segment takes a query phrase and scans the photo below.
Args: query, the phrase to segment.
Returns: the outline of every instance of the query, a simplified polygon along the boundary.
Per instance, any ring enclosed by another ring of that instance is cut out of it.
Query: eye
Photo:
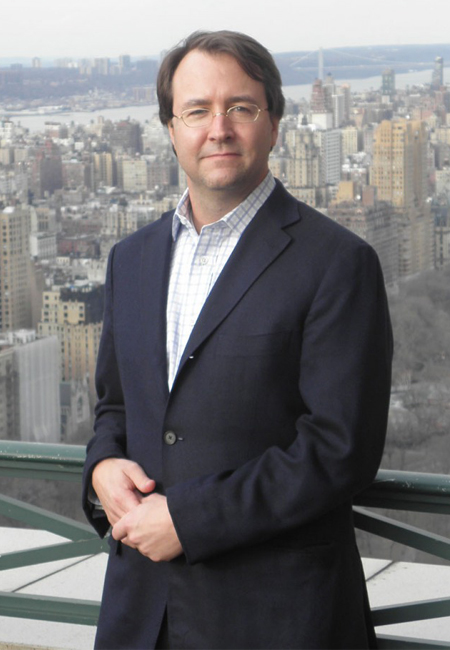
[[[199,120],[203,119],[208,116],[209,112],[210,113],[209,109],[201,108],[195,108],[193,109],[189,109],[185,111],[183,111],[182,115],[186,118],[193,121],[195,120]]]
[[[248,115],[253,115],[255,107],[251,105],[242,104],[238,104],[236,105],[231,107],[228,111],[228,113],[232,113],[236,115],[238,115],[238,114],[243,116]]]

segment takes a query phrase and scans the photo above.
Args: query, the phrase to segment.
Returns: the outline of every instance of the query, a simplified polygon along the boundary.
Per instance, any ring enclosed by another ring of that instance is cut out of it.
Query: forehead
[[[174,104],[199,99],[213,101],[236,97],[247,96],[257,102],[263,100],[265,96],[265,92],[263,84],[248,75],[233,56],[223,53],[212,54],[198,50],[193,50],[184,57],[174,73],[172,85]]]

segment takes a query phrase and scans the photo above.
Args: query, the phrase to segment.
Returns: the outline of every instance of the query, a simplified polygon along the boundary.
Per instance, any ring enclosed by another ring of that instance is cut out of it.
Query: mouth
[[[216,152],[203,156],[204,159],[214,159],[221,160],[240,157],[240,154],[239,154],[235,152]]]

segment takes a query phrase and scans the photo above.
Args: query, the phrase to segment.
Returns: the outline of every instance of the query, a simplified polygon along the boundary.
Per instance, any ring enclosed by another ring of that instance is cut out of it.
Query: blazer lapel
[[[168,213],[150,229],[142,244],[140,266],[141,308],[141,325],[144,343],[143,354],[148,354],[152,371],[157,373],[157,383],[161,386],[164,396],[168,396],[168,384],[166,346],[166,309],[171,257],[172,237],[172,213]]]
[[[277,186],[269,198],[259,211],[246,229],[208,297],[198,318],[184,351],[177,374],[178,376],[185,362],[205,339],[209,336],[226,317],[249,288],[266,268],[281,254],[291,241],[289,234],[283,228],[300,219],[298,204],[284,189],[278,181]]]

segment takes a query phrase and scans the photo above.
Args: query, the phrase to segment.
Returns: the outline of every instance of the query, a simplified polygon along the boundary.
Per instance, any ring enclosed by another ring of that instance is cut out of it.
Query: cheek
[[[271,144],[271,148],[272,148],[276,145],[278,137],[278,132],[272,132]]]
[[[201,133],[197,133],[193,128],[188,132],[186,126],[186,131],[182,133],[180,132],[173,132],[172,142],[179,156],[183,156],[185,154],[191,155],[201,148],[204,138]]]

